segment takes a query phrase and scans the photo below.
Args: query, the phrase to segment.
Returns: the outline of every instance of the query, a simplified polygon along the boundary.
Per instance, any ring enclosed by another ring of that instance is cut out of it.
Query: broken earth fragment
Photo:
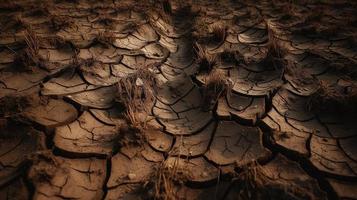
[[[29,191],[26,185],[21,177],[13,181],[8,185],[0,189],[0,197],[4,199],[9,199],[24,200],[28,199],[29,195]]]
[[[255,161],[269,157],[270,151],[263,146],[262,141],[262,133],[260,129],[256,127],[251,127],[243,126],[231,121],[221,121],[219,123],[211,145],[205,155],[208,159],[218,165],[222,165],[235,164],[239,166],[244,165],[252,161]]]
[[[51,99],[44,105],[40,105],[26,109],[24,112],[24,116],[46,127],[50,128],[59,126],[64,125],[70,123],[76,119],[78,114],[77,115],[77,111],[74,106],[65,102],[62,100],[57,100]]]
[[[211,164],[202,157],[190,159],[183,159],[176,157],[169,157],[165,162],[165,166],[174,170],[176,170],[179,172],[186,173],[188,180],[189,181],[196,182],[200,183],[210,181],[215,179],[218,178],[219,174],[219,169],[215,167],[215,166]]]
[[[9,125],[5,128],[0,129],[0,166],[1,164],[0,173],[0,186],[2,186],[15,178],[24,172],[23,170],[29,160],[28,159],[30,155],[34,153],[41,148],[41,142],[40,138],[42,133],[39,132],[25,125]]]
[[[119,136],[119,127],[104,124],[99,121],[88,112],[86,111],[75,121],[69,124],[62,126],[56,128],[55,133],[54,142],[55,146],[59,148],[68,152],[88,154],[110,154],[118,143],[117,139]]]
[[[170,153],[170,154],[178,156],[186,156],[188,157],[201,155],[205,153],[209,147],[209,142],[210,142],[216,127],[216,123],[212,122],[200,132],[197,133],[193,135],[185,136],[177,136],[174,144]]]
[[[49,155],[50,157],[45,158],[41,156],[39,158],[30,169],[29,176],[36,188],[33,198],[37,200],[62,197],[68,199],[101,199],[104,194],[102,190],[102,187],[104,183],[106,171],[106,161],[92,158],[88,159],[71,159],[52,156],[54,155]]]
[[[94,108],[109,108],[113,105],[115,97],[117,91],[115,87],[113,86],[109,86],[111,87],[104,87],[88,91],[85,91],[70,95],[67,95],[67,97],[80,104],[84,106],[86,106]]]

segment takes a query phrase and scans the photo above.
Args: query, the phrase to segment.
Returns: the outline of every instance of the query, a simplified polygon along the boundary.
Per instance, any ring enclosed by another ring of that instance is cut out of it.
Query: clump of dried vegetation
[[[40,42],[39,39],[36,34],[31,28],[27,28],[24,32],[24,37],[26,46],[25,47],[22,51],[17,52],[15,58],[14,65],[18,71],[34,71],[35,66],[40,66],[41,62],[41,59],[39,55]]]
[[[166,161],[162,162],[158,168],[151,177],[150,182],[145,185],[145,189],[150,199],[165,200],[173,200],[178,199],[177,192],[180,187],[188,180],[190,176],[184,168],[180,164],[180,159],[177,158],[173,163],[167,164]]]
[[[68,17],[59,15],[52,15],[50,18],[51,25],[54,31],[59,31],[65,28],[71,27],[73,24],[74,23],[72,19]]]
[[[349,113],[357,113],[357,84],[353,81],[347,79],[344,85],[329,84],[323,81],[319,81],[319,90],[315,94],[311,96],[307,104],[308,110],[320,111],[337,112],[342,113],[340,112]]]
[[[274,31],[270,29],[268,29],[268,43],[267,45],[269,50],[269,54],[276,57],[281,57],[282,55],[281,49],[279,45],[279,40],[280,39],[276,38]]]
[[[289,80],[302,87],[306,87],[306,86],[314,84],[318,84],[317,79],[310,75],[307,71],[302,68],[295,65],[292,62],[288,61],[287,60],[284,71],[285,78]]]
[[[59,170],[65,170],[61,168],[60,169],[61,161],[62,160],[57,159],[52,153],[50,150],[44,151],[39,151],[31,155],[30,159],[32,163],[32,166],[30,170],[28,175],[31,180],[35,183],[37,183],[50,182],[55,175]]]
[[[170,1],[164,0],[158,2],[161,2],[159,3],[154,4],[149,7],[151,9],[146,9],[146,16],[157,16],[164,21],[164,22],[168,24],[172,24],[174,19],[173,18],[173,13]],[[152,18],[150,18],[150,20],[155,20]]]
[[[270,29],[268,29],[268,41],[267,45],[268,49],[268,52],[266,60],[267,64],[268,63],[276,69],[280,69],[282,67],[281,64],[282,64],[284,60],[281,58],[283,58],[285,54],[284,50],[281,46],[281,42],[275,35],[274,31]]]
[[[220,54],[211,54],[207,52],[207,50],[200,45],[196,43],[195,48],[197,57],[196,61],[199,67],[197,74],[203,77],[203,84],[202,88],[203,98],[201,106],[203,110],[208,110],[214,106],[217,102],[220,97],[225,96],[229,97],[231,93],[233,85],[232,81],[225,74],[223,70],[217,68],[217,65],[224,63],[224,62],[233,63],[235,62],[234,53],[224,52]]]
[[[268,180],[265,170],[258,162],[253,162],[241,167],[240,171],[236,178],[236,180],[239,184],[239,197],[236,199],[259,199],[257,195],[259,195],[259,191],[263,189],[265,186]]]
[[[101,24],[105,26],[112,27],[114,26],[115,22],[115,20],[111,17],[107,15],[103,15],[99,17],[95,22]]]
[[[118,93],[117,98],[118,102],[125,106],[125,117],[127,120],[129,125],[128,129],[134,132],[143,132],[147,127],[147,119],[150,112],[150,106],[154,101],[155,83],[155,79],[152,73],[149,68],[144,67],[138,70],[134,73],[128,76],[121,79],[117,84]]]
[[[218,61],[218,63],[225,64],[236,64],[237,62],[236,57],[236,53],[234,52],[227,51],[223,51],[223,52],[219,54]]]
[[[47,45],[55,48],[64,49],[69,47],[73,44],[70,42],[65,40],[63,37],[59,36],[52,36],[50,37],[42,38],[40,39],[40,43],[46,46],[48,46]]]
[[[256,199],[275,199],[279,200],[292,199],[311,199],[315,198],[306,190],[312,189],[307,185],[303,185],[294,183],[282,178],[272,173],[269,169],[261,165],[257,161],[253,161],[247,165],[241,167],[238,171],[238,175],[233,179],[236,184],[237,188],[233,188],[238,192],[237,199],[247,200]],[[272,178],[271,175],[272,175],[278,178]]]
[[[203,47],[196,43],[196,51],[197,59],[196,61],[199,66],[198,73],[201,76],[203,76],[203,85],[202,90],[203,94],[202,109],[207,111],[213,105],[215,105],[219,98],[224,95],[230,95],[233,84],[224,73],[223,70],[217,68],[217,64],[221,64],[224,62],[234,62],[234,55],[229,53],[225,52],[219,55],[215,54],[209,54]]]
[[[115,36],[114,33],[107,30],[106,30],[102,32],[99,32],[95,39],[94,38],[94,42],[100,43],[101,44],[107,47],[109,47],[113,44],[115,40]]]
[[[211,44],[215,45],[222,44],[224,41],[226,37],[226,28],[224,25],[220,24],[215,24],[211,26],[203,25],[206,23],[200,23],[196,22],[194,25],[193,37],[200,43],[207,44],[207,45]],[[200,19],[201,18],[196,19],[199,21]]]
[[[198,65],[199,66],[198,73],[203,73],[207,74],[211,72],[214,66],[216,65],[217,61],[217,55],[215,54],[211,54],[203,47],[200,44],[196,43],[194,47],[195,48],[196,56],[197,57],[196,62]]]
[[[131,34],[137,30],[139,28],[140,24],[135,22],[129,22],[125,24],[120,31],[121,31],[121,33],[127,34]]]
[[[213,69],[208,75],[204,77],[204,81],[205,83],[203,86],[203,95],[202,108],[203,110],[207,110],[216,104],[219,98],[223,96],[227,96],[229,99],[233,85],[233,84],[228,78],[222,71],[218,69]]]
[[[17,116],[19,116],[25,109],[27,107],[30,105],[29,99],[25,97],[7,96],[6,96],[0,99],[0,118],[9,118]]]
[[[222,25],[216,25],[212,27],[212,33],[211,31],[210,36],[211,37],[207,38],[208,42],[213,42],[211,43],[217,44],[217,43],[219,44],[223,42],[224,42],[224,41],[226,37],[226,28],[221,26]]]
[[[171,15],[172,13],[172,8],[169,0],[163,0],[161,3],[162,10],[168,15]]]
[[[63,51],[69,51],[73,52],[72,61],[74,66],[76,59],[76,54],[73,54],[76,50],[71,42],[65,40],[61,37],[57,36],[39,37],[33,30],[31,27],[27,27],[24,31],[24,46],[19,50],[15,52],[15,57],[14,61],[13,66],[16,71],[23,72],[33,72],[37,69],[40,68],[48,71],[59,63],[53,62],[54,63],[49,62],[49,55],[40,55],[40,48],[46,48],[49,46],[53,48],[61,49]]]
[[[0,98],[0,132],[5,128],[8,126],[9,121],[24,121],[21,114],[22,114],[26,107],[27,108],[30,104],[30,103],[29,99],[25,97],[9,96],[5,96],[5,97]]]
[[[84,59],[76,57],[75,58],[76,66],[80,67],[80,68],[82,72],[86,72],[91,73],[91,67],[95,66],[96,65],[100,64],[100,62],[95,60],[94,58]]]

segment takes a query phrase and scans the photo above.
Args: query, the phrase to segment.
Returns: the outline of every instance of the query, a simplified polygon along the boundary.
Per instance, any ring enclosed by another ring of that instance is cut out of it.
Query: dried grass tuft
[[[221,43],[224,42],[224,41],[226,37],[226,28],[219,25],[215,25],[217,26],[213,26],[212,29],[211,35],[212,35],[209,39],[210,41],[209,42],[217,43]]]
[[[37,36],[35,32],[31,29],[27,29],[25,32],[25,41],[27,46],[26,53],[29,59],[34,63],[39,63],[39,59],[38,55],[39,51],[39,41]]]
[[[197,56],[197,60],[196,61],[199,66],[198,73],[203,73],[207,74],[210,73],[216,64],[217,62],[217,55],[215,54],[211,54],[203,47],[200,44],[196,43],[194,47]]]
[[[235,53],[233,52],[227,51],[223,51],[223,52],[219,54],[219,56],[218,63],[221,64],[227,63],[232,64],[236,63],[237,59],[236,61]]]
[[[268,49],[268,53],[267,57],[268,61],[269,62],[273,65],[275,69],[279,69],[283,60],[284,53],[283,48],[281,48],[279,39],[275,36],[274,32],[270,29],[268,31],[268,45],[267,43]]]
[[[117,84],[118,92],[117,98],[119,102],[125,106],[126,110],[126,117],[132,127],[140,131],[146,130],[147,126],[146,120],[150,112],[150,106],[153,102],[155,98],[154,94],[155,80],[154,76],[149,68],[143,67],[127,77],[121,79]]]
[[[267,168],[263,167],[256,161],[242,167],[238,173],[235,179],[235,183],[237,183],[238,188],[236,188],[236,192],[238,190],[237,199],[247,200],[254,199],[275,199],[279,200],[292,199],[314,199],[313,195],[309,192],[311,188],[308,184],[306,185],[296,182],[287,180],[283,178],[272,178],[273,173],[276,173],[276,170],[272,171],[269,171],[269,167]]]
[[[216,104],[219,98],[225,95],[229,98],[233,85],[233,83],[228,78],[222,71],[218,69],[213,69],[208,75],[204,77],[203,96],[202,106],[201,106],[203,110],[207,110]]]
[[[198,23],[198,22],[194,24],[193,32],[193,36],[199,43],[210,44],[215,44],[213,45],[221,44],[225,41],[226,35],[226,27],[222,26],[224,25],[216,24],[209,26],[203,23]],[[201,18],[197,19],[200,20],[200,19]]]
[[[302,87],[305,86],[318,83],[316,82],[318,81],[305,70],[303,68],[299,67],[290,61],[286,61],[285,70],[284,69],[285,74],[284,74],[286,78],[302,86]]]
[[[39,66],[41,62],[41,60],[39,54],[40,43],[39,39],[34,31],[30,28],[29,28],[24,31],[24,38],[26,45],[26,46],[22,51],[16,52],[16,54],[14,64],[16,68],[20,71],[34,71],[34,67]]]
[[[186,173],[188,172],[179,164],[180,160],[178,157],[174,162],[169,165],[166,161],[163,161],[155,172],[151,178],[150,182],[147,187],[149,191],[149,195],[152,199],[163,200],[173,200],[178,199],[177,190],[188,180],[190,175]]]
[[[171,15],[172,13],[172,8],[169,0],[163,0],[162,3],[162,9],[164,12],[165,13],[168,15]]]
[[[72,45],[71,42],[65,40],[63,37],[59,36],[52,36],[54,37],[50,37],[41,39],[41,44],[48,45],[55,48],[65,48]]]
[[[249,163],[248,165],[242,166],[239,173],[237,177],[237,180],[240,184],[239,198],[237,199],[257,199],[258,196],[260,191],[264,188],[268,180],[265,169],[256,161]]]
[[[307,107],[308,110],[322,111],[335,112],[340,112],[338,113],[344,112],[344,114],[349,113],[355,113],[356,115],[357,109],[357,84],[350,80],[345,80],[345,85],[338,85],[334,84],[332,85],[322,81],[319,82],[319,90],[315,94],[311,96],[308,102]]]

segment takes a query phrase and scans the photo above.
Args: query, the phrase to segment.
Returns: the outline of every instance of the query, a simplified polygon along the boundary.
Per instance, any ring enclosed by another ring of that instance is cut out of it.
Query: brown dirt
[[[357,129],[355,124],[357,113],[357,87],[356,2],[320,0],[289,1],[275,0],[203,1],[164,0],[156,1],[28,0],[5,1],[0,2],[0,200],[51,199],[57,200],[78,199],[88,200],[151,199],[173,200],[178,199],[215,200],[260,199],[357,199]]]

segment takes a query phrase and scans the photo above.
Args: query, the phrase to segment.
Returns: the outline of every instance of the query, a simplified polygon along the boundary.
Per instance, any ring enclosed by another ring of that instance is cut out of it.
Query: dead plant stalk
[[[131,125],[141,130],[146,129],[147,125],[146,120],[150,111],[149,106],[154,100],[154,78],[150,71],[146,68],[138,69],[137,72],[125,78],[121,79],[118,83],[119,101],[125,105],[126,109],[126,118],[130,121]]]

